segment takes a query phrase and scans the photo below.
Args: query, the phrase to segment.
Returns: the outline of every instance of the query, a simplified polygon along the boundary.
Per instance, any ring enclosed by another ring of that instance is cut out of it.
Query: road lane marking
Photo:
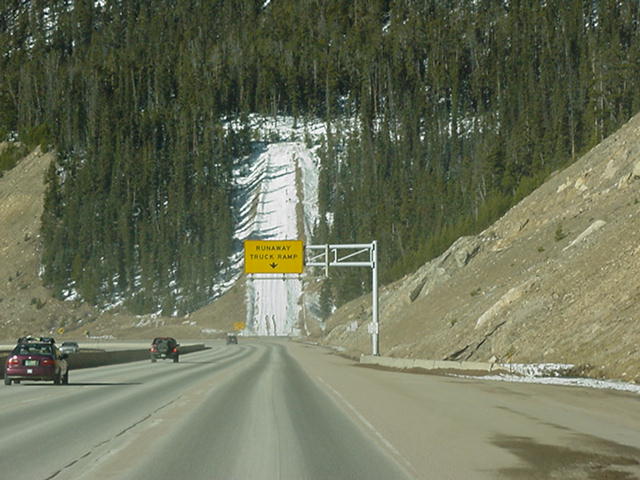
[[[377,439],[384,447],[388,449],[399,462],[401,468],[405,470],[406,474],[414,478],[418,478],[419,474],[407,458],[402,455],[391,443],[343,396],[327,382],[319,376],[315,376],[325,388],[329,390],[329,393],[338,399],[342,403],[355,415],[357,419],[371,431]]]

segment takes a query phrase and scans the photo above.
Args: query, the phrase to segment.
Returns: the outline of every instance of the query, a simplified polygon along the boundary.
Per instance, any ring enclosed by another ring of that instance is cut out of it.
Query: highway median
[[[110,351],[80,350],[78,353],[70,354],[68,360],[70,370],[74,370],[139,361],[149,360],[150,356],[149,349],[137,349]],[[180,354],[182,355],[204,350],[210,348],[202,344],[180,345]],[[0,355],[0,378],[4,378],[4,368],[5,362],[8,352],[2,352]]]

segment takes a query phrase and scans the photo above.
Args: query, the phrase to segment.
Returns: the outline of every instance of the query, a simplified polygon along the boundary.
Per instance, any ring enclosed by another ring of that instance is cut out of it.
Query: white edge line
[[[369,429],[375,436],[393,455],[396,459],[401,461],[400,467],[404,469],[409,476],[416,478],[418,477],[418,472],[409,461],[406,457],[405,457],[361,414],[358,411],[351,403],[346,400],[343,396],[321,377],[317,376],[318,381],[329,391],[331,395],[335,397],[342,403],[347,406],[350,411],[355,415],[357,419]]]

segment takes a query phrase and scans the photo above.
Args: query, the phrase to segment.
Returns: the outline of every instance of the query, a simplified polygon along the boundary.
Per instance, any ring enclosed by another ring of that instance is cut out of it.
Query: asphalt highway
[[[14,480],[113,479],[219,479],[223,480],[280,479],[455,479],[640,478],[640,395],[545,385],[505,384],[489,381],[383,371],[364,367],[322,349],[283,340],[241,340],[238,345],[211,344],[212,349],[182,356],[179,362],[140,362],[72,371],[68,387],[36,382],[0,387],[0,477]]]

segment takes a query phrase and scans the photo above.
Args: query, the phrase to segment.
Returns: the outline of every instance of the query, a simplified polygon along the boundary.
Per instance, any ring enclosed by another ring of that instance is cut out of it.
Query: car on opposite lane
[[[80,350],[78,343],[73,341],[64,341],[60,346],[60,351],[63,353],[76,353]]]

